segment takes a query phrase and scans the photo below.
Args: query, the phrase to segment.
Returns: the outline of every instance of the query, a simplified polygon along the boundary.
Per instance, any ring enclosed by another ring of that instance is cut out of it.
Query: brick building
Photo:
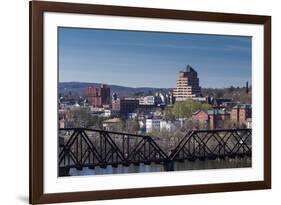
[[[230,113],[225,110],[219,109],[214,109],[212,110],[208,110],[209,122],[209,127],[210,129],[214,129],[223,128],[223,121],[231,119],[230,118]]]
[[[93,87],[89,87],[85,90],[85,94],[89,104],[93,106],[94,107],[102,107],[105,105],[110,105],[110,88],[106,85],[103,84],[99,87],[101,88]]]
[[[196,112],[192,115],[192,119],[194,122],[198,122],[202,125],[204,125],[209,129],[213,129],[222,128],[223,126],[223,121],[226,120],[230,119],[230,115],[227,111],[219,109],[215,109],[213,110],[206,110],[208,111],[201,110]]]
[[[246,124],[247,120],[248,119],[252,118],[252,109],[251,104],[239,104],[235,106],[234,106],[231,111],[231,120],[240,124]]]
[[[208,113],[208,112],[204,110],[200,110],[192,114],[192,120],[195,121],[199,122],[200,123],[207,123],[209,118]]]

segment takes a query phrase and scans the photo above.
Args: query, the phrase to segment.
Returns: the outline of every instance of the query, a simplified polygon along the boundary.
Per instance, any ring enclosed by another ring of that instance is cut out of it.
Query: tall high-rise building
[[[197,72],[189,65],[187,65],[184,69],[179,72],[179,75],[176,84],[176,88],[173,89],[173,94],[175,98],[176,101],[182,101],[195,97],[199,97],[201,94],[201,89],[199,85],[199,79],[197,75]]]
[[[110,88],[106,85],[103,84],[99,87],[101,88],[92,87],[88,87],[85,92],[86,97],[90,105],[91,105],[94,107],[101,107],[105,105],[110,105]]]

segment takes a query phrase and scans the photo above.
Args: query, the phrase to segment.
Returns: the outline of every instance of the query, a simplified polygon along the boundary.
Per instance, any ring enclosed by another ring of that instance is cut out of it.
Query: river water
[[[183,162],[174,162],[174,171],[194,170],[213,169],[234,168],[238,168],[251,167],[252,162],[250,157],[245,157],[241,159],[234,158],[236,159],[224,159],[208,160],[202,161],[198,160],[191,162],[187,160]],[[159,172],[164,171],[164,165],[151,163],[151,165],[147,165],[141,164],[138,166],[133,165],[133,164],[128,167],[123,166],[119,165],[116,169],[111,166],[108,166],[104,169],[99,167],[95,167],[95,169],[84,168],[80,171],[74,168],[70,170],[69,174],[72,176],[98,175],[111,174],[133,173],[154,172]]]

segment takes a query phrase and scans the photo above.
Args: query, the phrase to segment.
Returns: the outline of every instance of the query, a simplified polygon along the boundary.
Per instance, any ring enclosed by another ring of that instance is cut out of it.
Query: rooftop
[[[120,123],[121,121],[121,119],[119,118],[110,118],[112,119],[105,120],[104,123]]]
[[[219,106],[220,105],[226,102],[231,102],[232,100],[233,99],[221,98],[215,98],[212,103],[215,105]]]
[[[240,109],[242,108],[243,109],[251,109],[252,107],[252,105],[250,104],[239,104],[233,107],[235,109],[241,108]]]
[[[226,110],[218,109],[212,109],[214,110],[209,110],[207,111],[208,115],[228,115],[229,114]]]
[[[203,112],[207,114],[208,114],[206,110],[199,110],[195,112],[191,115],[196,115],[201,112]]]
[[[192,72],[197,72],[193,69],[195,68],[193,68],[189,65],[185,65],[187,66],[182,70],[179,72],[189,72],[187,73]]]

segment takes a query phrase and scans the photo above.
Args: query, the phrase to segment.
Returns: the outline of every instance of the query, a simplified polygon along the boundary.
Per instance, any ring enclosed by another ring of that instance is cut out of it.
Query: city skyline
[[[176,79],[179,71],[183,69],[188,64],[195,68],[198,73],[201,87],[216,88],[221,88],[233,86],[245,86],[247,80],[251,86],[251,37],[225,36],[210,35],[188,34],[162,33],[157,32],[121,31],[90,29],[68,28],[59,28],[59,82],[88,82],[134,87],[174,88],[176,84]]]

